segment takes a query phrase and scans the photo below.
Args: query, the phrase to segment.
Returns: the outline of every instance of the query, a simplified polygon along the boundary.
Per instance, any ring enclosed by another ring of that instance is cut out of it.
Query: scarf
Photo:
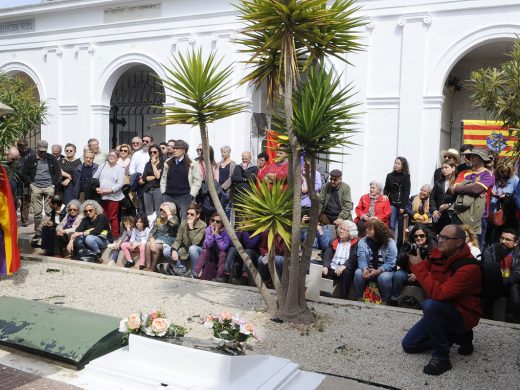
[[[381,195],[379,194],[373,196],[370,194],[369,193],[370,202],[368,214],[371,217],[375,216],[375,206],[378,199]]]
[[[75,216],[70,215],[72,214],[67,214],[67,218],[65,223],[64,225],[64,229],[68,229],[72,228],[72,226],[77,217],[77,215]]]

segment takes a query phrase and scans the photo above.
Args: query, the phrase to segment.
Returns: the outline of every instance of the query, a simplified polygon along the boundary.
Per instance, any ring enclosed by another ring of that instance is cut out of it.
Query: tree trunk
[[[292,101],[294,74],[292,65],[292,48],[294,48],[294,43],[291,37],[286,37],[285,47],[284,70],[284,80],[285,84],[284,93],[285,104],[284,105],[287,132],[291,149],[290,158],[288,184],[293,186],[293,206],[291,247],[290,256],[285,258],[284,272],[289,271],[288,278],[284,276],[284,280],[287,280],[286,300],[279,310],[279,319],[285,322],[290,322],[309,323],[314,321],[314,316],[310,311],[307,305],[303,291],[303,297],[301,296],[302,292],[300,288],[301,282],[305,283],[306,272],[302,272],[301,260],[299,251],[300,247],[301,215],[301,187],[302,183],[301,176],[300,151],[300,146],[296,137],[293,132],[292,126],[293,110]]]
[[[243,248],[221,204],[216,191],[212,168],[206,170],[208,176],[207,178],[207,182],[209,193],[217,211],[223,222],[224,226],[234,245],[243,260],[255,282],[266,305],[268,313],[275,315],[278,309],[277,302],[272,295],[263,282],[261,276],[251,260]],[[204,125],[200,125],[201,138],[203,150],[203,157],[206,162],[210,161],[209,153],[209,144],[207,131],[207,127]]]

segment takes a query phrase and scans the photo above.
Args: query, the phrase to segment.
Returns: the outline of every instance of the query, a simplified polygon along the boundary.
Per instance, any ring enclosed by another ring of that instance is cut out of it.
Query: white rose
[[[121,320],[119,326],[119,332],[121,332],[126,333],[128,330],[128,325],[127,327],[128,319],[129,318],[125,318]]]

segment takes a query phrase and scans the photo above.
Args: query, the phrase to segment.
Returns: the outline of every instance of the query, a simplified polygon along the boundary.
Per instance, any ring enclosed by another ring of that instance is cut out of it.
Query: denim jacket
[[[389,239],[388,244],[380,248],[381,256],[383,260],[383,264],[378,267],[384,272],[393,271],[395,267],[397,254],[397,247],[395,242],[393,239]],[[367,243],[366,238],[364,238],[359,241],[357,252],[358,260],[358,268],[362,270],[366,269],[372,257],[372,250]]]

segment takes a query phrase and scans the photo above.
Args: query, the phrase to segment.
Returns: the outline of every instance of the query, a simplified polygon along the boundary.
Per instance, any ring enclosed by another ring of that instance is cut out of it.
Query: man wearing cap
[[[452,162],[458,165],[460,162],[460,158],[459,153],[456,149],[450,148],[451,149],[441,151],[441,164],[444,163],[448,163]],[[434,183],[441,180],[442,178],[441,166],[434,171]]]
[[[473,168],[460,173],[451,188],[452,193],[456,194],[457,198],[453,206],[454,210],[455,216],[459,221],[454,220],[454,223],[460,222],[471,226],[475,233],[479,235],[479,242],[485,234],[486,223],[489,212],[489,205],[492,189],[495,183],[495,178],[491,172],[485,168],[485,162],[490,161],[487,152],[480,148],[475,148],[464,153],[468,158]]]
[[[191,160],[187,154],[189,146],[184,140],[178,139],[173,147],[174,156],[165,161],[163,171],[160,182],[160,187],[164,202],[172,202],[176,205],[179,215],[179,220],[185,220],[187,216],[186,214],[189,206],[193,201],[201,188],[202,181],[202,177],[198,168],[195,163]]]
[[[31,188],[31,207],[33,208],[36,237],[41,237],[41,233],[42,211],[45,206],[45,214],[49,217],[51,210],[50,205],[47,199],[51,197],[59,187],[61,180],[61,169],[58,160],[51,154],[47,153],[48,147],[48,142],[44,140],[37,141],[36,155],[30,155],[25,159],[22,171],[22,178],[25,184]]]
[[[352,221],[351,210],[352,212],[353,204],[351,198],[351,191],[349,185],[343,182],[342,181],[342,171],[335,169],[330,172],[330,182],[325,185],[322,189],[320,195],[321,208],[320,215],[320,223],[328,225],[334,223],[337,227],[344,220],[348,220]]]

